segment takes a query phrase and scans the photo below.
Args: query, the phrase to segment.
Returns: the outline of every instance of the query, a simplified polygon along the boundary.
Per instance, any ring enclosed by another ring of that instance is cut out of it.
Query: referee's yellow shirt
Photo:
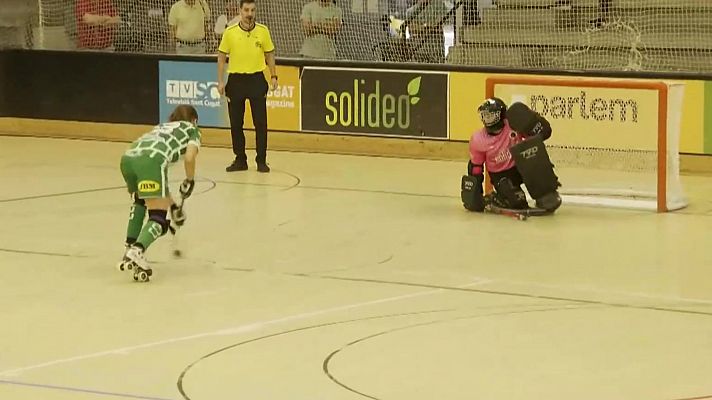
[[[274,51],[274,45],[268,28],[264,25],[257,23],[249,32],[245,30],[238,24],[228,27],[223,34],[221,42],[218,50],[223,53],[229,55],[228,73],[240,73],[247,74],[265,71],[266,65],[264,54]]]

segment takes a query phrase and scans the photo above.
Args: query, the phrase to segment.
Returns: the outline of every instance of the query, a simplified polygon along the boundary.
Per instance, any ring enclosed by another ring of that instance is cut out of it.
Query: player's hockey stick
[[[178,257],[182,257],[182,252],[180,244],[179,233],[182,226],[178,226],[177,223],[174,227],[174,225],[170,225],[169,229],[172,235],[171,248],[173,256]],[[181,195],[178,203],[176,203],[179,213],[183,212],[185,198]]]

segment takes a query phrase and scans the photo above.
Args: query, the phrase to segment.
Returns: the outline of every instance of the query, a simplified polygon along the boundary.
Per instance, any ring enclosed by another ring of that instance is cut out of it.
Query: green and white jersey
[[[142,136],[131,144],[125,155],[133,157],[145,156],[162,158],[166,163],[176,163],[185,153],[188,145],[192,144],[200,148],[201,142],[201,134],[198,128],[190,122],[179,121],[181,122],[171,122],[158,125],[150,132]]]

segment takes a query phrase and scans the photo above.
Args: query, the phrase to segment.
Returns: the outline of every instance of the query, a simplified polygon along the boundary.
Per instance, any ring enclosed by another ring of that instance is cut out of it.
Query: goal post
[[[519,100],[546,117],[553,127],[552,137],[547,142],[547,148],[562,183],[561,193],[565,203],[654,210],[658,212],[672,211],[685,207],[687,203],[680,180],[679,149],[684,85],[680,83],[649,80],[544,77],[538,76],[494,76],[486,79],[486,97],[501,97],[508,105]]]

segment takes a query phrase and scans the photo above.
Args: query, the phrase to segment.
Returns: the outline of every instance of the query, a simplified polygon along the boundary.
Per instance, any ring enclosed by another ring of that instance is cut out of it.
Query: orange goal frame
[[[497,76],[486,78],[485,85],[486,98],[494,97],[495,86],[499,84],[514,84],[532,86],[565,86],[622,89],[641,89],[656,90],[658,94],[657,171],[657,212],[668,212],[667,203],[667,139],[668,101],[668,86],[665,82],[656,81],[597,79],[588,78],[580,79],[546,77],[536,76],[529,77],[521,76]],[[485,176],[487,192],[491,191],[491,184],[486,173]]]

